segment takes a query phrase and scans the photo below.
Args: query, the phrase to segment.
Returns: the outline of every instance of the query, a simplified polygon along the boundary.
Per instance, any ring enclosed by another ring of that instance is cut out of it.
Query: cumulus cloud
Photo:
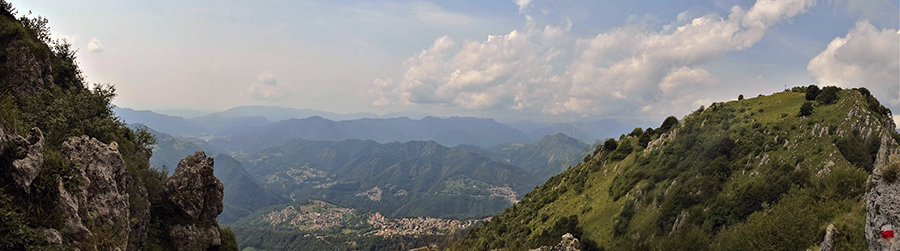
[[[253,99],[262,100],[279,100],[288,97],[291,93],[288,85],[276,81],[274,73],[270,70],[269,71],[265,71],[259,74],[257,81],[251,84],[247,91],[247,92]]]
[[[810,61],[807,67],[808,74],[820,85],[826,86],[831,85],[846,87],[865,86],[881,100],[887,100],[895,109],[900,103],[900,56],[900,47],[900,35],[896,29],[878,29],[866,20],[861,20],[850,30],[846,36],[836,38],[819,54]]]
[[[96,38],[92,38],[87,47],[88,51],[93,52],[101,52],[103,51],[103,47],[99,40]]]
[[[482,41],[464,41],[459,44],[448,37],[437,38],[431,47],[409,58],[403,66],[405,74],[396,83],[389,78],[375,80],[374,87],[368,94],[375,96],[373,105],[414,105],[418,104],[441,105],[465,109],[507,109],[524,112],[563,115],[607,115],[621,113],[665,111],[671,113],[693,110],[702,92],[718,84],[717,78],[700,66],[720,58],[729,52],[747,49],[759,41],[770,27],[802,13],[815,4],[815,0],[788,0],[782,1],[760,0],[747,10],[735,5],[726,18],[715,14],[699,15],[697,10],[686,11],[678,16],[678,20],[660,30],[650,30],[642,24],[633,24],[619,27],[586,39],[573,39],[568,35],[573,23],[538,27],[531,17],[526,15],[526,23],[521,30],[514,30],[507,34],[491,36]],[[516,1],[521,11],[530,1]]]

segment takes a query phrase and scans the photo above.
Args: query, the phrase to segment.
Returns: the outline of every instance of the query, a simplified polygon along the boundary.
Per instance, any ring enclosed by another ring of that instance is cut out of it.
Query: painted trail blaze
[[[890,239],[894,238],[894,232],[892,224],[886,224],[881,227],[881,235],[882,239]]]

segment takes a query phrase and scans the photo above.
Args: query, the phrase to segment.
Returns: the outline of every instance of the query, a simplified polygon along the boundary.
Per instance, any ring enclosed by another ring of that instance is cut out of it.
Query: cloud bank
[[[896,29],[883,29],[879,30],[866,20],[859,20],[846,36],[836,38],[828,44],[827,48],[811,60],[807,67],[808,74],[820,85],[826,86],[831,85],[845,87],[865,86],[881,100],[887,100],[891,107],[895,108],[900,105],[900,35]]]
[[[500,109],[527,115],[583,116],[629,114],[640,112],[662,115],[688,111],[697,107],[697,102],[705,102],[703,91],[716,87],[720,81],[701,66],[723,57],[726,53],[750,48],[761,39],[769,28],[804,12],[817,3],[812,0],[760,0],[748,9],[735,5],[726,17],[709,14],[690,19],[688,11],[679,16],[678,21],[659,30],[653,30],[640,23],[622,26],[589,38],[572,39],[569,35],[573,23],[538,27],[532,17],[525,15],[526,23],[521,30],[514,30],[504,35],[493,35],[482,41],[456,41],[446,36],[436,39],[431,46],[407,59],[399,76],[376,79],[369,93],[375,106],[435,106],[466,110]],[[520,11],[526,10],[531,1],[515,1]]]

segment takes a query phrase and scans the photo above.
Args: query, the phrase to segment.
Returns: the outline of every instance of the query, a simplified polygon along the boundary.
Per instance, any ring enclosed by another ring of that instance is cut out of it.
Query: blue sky
[[[556,1],[526,0],[492,1],[55,1],[33,0],[13,3],[21,15],[31,12],[49,18],[52,33],[79,48],[78,60],[89,82],[112,83],[118,88],[117,105],[139,109],[169,109],[186,108],[209,111],[244,105],[266,105],[323,110],[343,113],[413,111],[445,116],[454,115],[488,117],[504,120],[570,121],[628,117],[656,121],[668,115],[681,116],[711,102],[772,93],[791,86],[815,84],[867,88],[896,113],[900,107],[900,40],[897,0],[630,1]]]

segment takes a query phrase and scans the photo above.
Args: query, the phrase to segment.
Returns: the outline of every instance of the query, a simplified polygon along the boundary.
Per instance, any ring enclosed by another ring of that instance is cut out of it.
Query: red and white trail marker
[[[892,224],[886,224],[881,227],[881,238],[884,239],[890,239],[894,238],[894,232]]]

